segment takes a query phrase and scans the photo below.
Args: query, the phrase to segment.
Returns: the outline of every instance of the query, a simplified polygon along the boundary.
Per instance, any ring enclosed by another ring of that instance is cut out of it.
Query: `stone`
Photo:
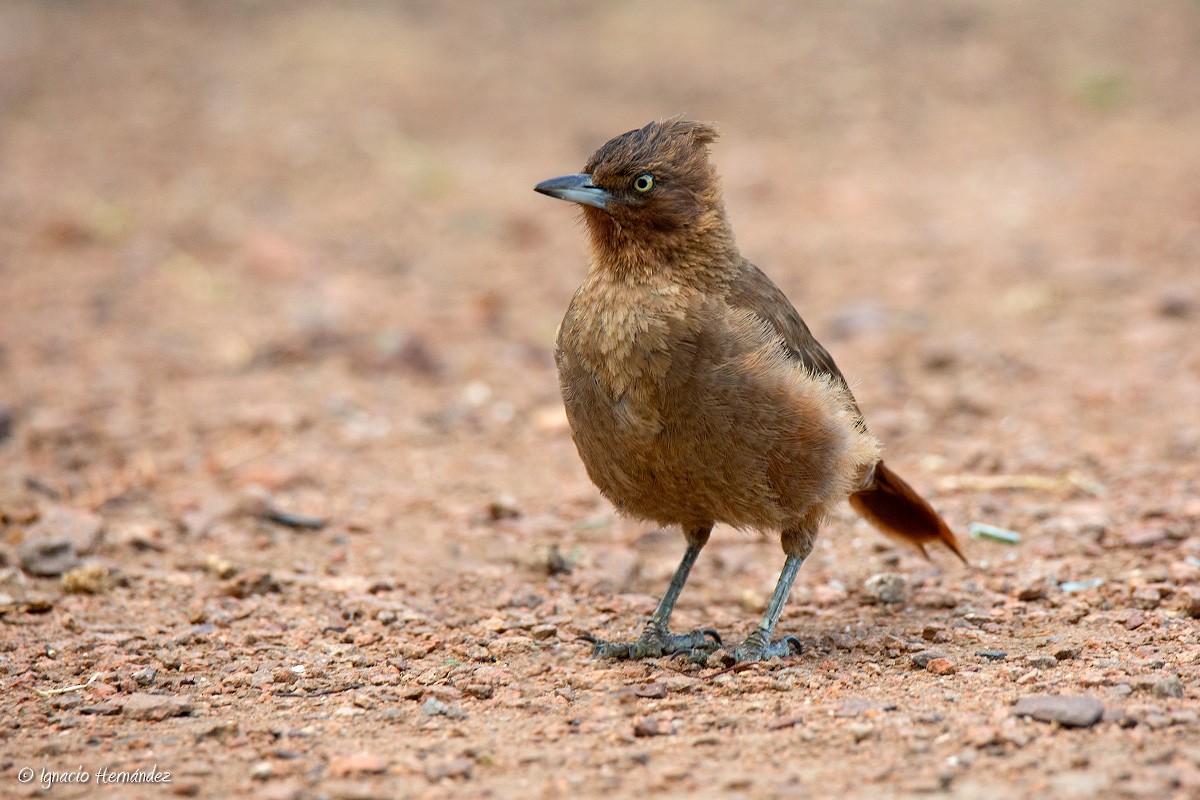
[[[1134,591],[1130,598],[1132,603],[1136,608],[1144,610],[1153,610],[1159,606],[1162,597],[1157,590],[1149,587],[1142,587]]]
[[[224,586],[224,593],[238,599],[244,599],[256,595],[263,595],[273,592],[281,591],[280,584],[268,570],[252,570],[236,578]]]
[[[943,657],[938,658],[934,658],[928,661],[925,668],[928,672],[938,675],[950,675],[956,673],[956,667],[950,659]]]
[[[29,583],[20,570],[14,567],[0,568],[0,597],[7,598],[0,602],[0,607],[7,605],[14,605],[24,600],[29,595]]]
[[[1054,584],[1046,578],[1042,577],[1031,581],[1021,586],[1017,591],[1017,599],[1024,602],[1036,601],[1042,599],[1046,596],[1048,591]]]
[[[660,720],[653,718],[647,718],[636,721],[633,728],[633,732],[634,736],[639,738],[671,735],[675,732],[673,726]]]
[[[123,708],[123,713],[126,717],[137,720],[160,721],[169,717],[189,715],[194,707],[192,700],[186,697],[173,695],[160,695],[140,692],[131,694],[125,701]]]
[[[101,594],[111,588],[113,581],[110,571],[107,567],[96,562],[89,562],[75,568],[63,574],[61,578],[61,585],[64,591],[69,594]]]
[[[557,627],[551,624],[535,625],[530,631],[530,635],[534,640],[543,641],[555,638],[558,632]]]
[[[967,729],[965,735],[965,739],[972,745],[977,748],[982,748],[990,746],[1000,741],[1000,732],[998,728],[994,726],[976,726]]]
[[[427,764],[424,769],[425,777],[432,782],[448,779],[469,780],[473,774],[474,762],[466,758],[456,758],[447,760],[437,761]]]
[[[911,654],[910,659],[912,664],[919,669],[926,669],[931,661],[942,659],[948,660],[946,654],[933,650],[922,650]]]
[[[886,604],[896,604],[905,602],[909,595],[907,579],[902,575],[890,572],[873,575],[864,582],[863,587],[869,600],[875,602]]]
[[[331,758],[328,767],[329,774],[335,777],[346,777],[364,774],[381,774],[387,771],[388,765],[384,758],[368,753],[357,753],[349,755],[338,756]]]
[[[1189,318],[1195,313],[1198,306],[1195,297],[1182,286],[1174,286],[1164,289],[1159,295],[1156,302],[1156,311],[1160,316],[1170,319],[1180,320]]]
[[[1180,698],[1184,697],[1184,685],[1178,676],[1168,676],[1155,681],[1151,688],[1154,695],[1163,698]]]
[[[1169,533],[1164,527],[1150,526],[1127,531],[1123,538],[1126,547],[1137,548],[1153,547],[1169,539]]]
[[[894,703],[866,698],[852,698],[842,702],[840,706],[832,712],[835,718],[855,718],[861,716],[876,716],[881,713],[896,710],[898,706]]]
[[[103,518],[95,514],[62,507],[54,507],[42,513],[37,522],[28,531],[25,537],[27,542],[42,539],[65,539],[71,542],[76,553],[81,556],[93,555],[101,540],[104,528]]]
[[[18,547],[18,557],[21,567],[26,573],[39,577],[58,577],[77,567],[80,560],[74,544],[70,539],[59,537],[28,539]]]
[[[422,705],[422,712],[427,716],[444,716],[451,719],[458,719],[465,718],[466,714],[460,709],[441,700],[436,697],[431,696],[426,699]]]
[[[1067,695],[1036,695],[1021,699],[1014,707],[1012,712],[1013,716],[1026,716],[1044,722],[1056,722],[1066,727],[1089,727],[1100,721],[1104,712],[1104,706],[1098,699],[1089,696]]]
[[[846,727],[856,743],[863,741],[874,736],[876,729],[874,725],[866,722],[855,722]]]

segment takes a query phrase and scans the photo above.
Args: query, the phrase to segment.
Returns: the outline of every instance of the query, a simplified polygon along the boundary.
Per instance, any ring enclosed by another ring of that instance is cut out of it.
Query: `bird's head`
[[[630,265],[638,262],[670,260],[673,255],[708,245],[733,244],[725,217],[718,178],[708,159],[707,145],[718,136],[714,128],[703,123],[674,119],[663,122],[653,122],[609,140],[590,157],[582,172],[546,180],[534,187],[537,192],[581,204],[599,260]]]

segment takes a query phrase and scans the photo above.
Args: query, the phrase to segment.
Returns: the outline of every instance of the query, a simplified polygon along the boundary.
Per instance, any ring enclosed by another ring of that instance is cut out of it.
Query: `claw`
[[[610,642],[588,634],[582,634],[576,637],[575,641],[585,642],[592,646],[592,658],[599,658],[606,657],[611,658],[630,658],[630,651],[631,643]]]
[[[775,642],[770,641],[768,633],[761,628],[755,630],[752,634],[725,659],[726,665],[748,663],[764,661],[777,657],[783,658],[801,653],[803,649],[800,640],[791,634]]]
[[[637,640],[626,642],[611,642],[587,635],[578,636],[577,639],[593,645],[593,657],[600,658],[629,659],[633,660],[687,654],[694,656],[699,653],[705,656],[721,646],[721,637],[715,629],[707,628],[680,634],[672,633],[658,626],[649,627]]]

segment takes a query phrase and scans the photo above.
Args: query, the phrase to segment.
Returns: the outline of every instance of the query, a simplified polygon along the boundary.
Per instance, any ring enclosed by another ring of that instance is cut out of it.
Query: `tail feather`
[[[909,485],[880,461],[876,466],[871,487],[850,495],[849,503],[865,519],[886,535],[914,544],[926,555],[925,545],[938,540],[945,545],[966,564],[968,563],[959,546],[956,536],[933,508]]]

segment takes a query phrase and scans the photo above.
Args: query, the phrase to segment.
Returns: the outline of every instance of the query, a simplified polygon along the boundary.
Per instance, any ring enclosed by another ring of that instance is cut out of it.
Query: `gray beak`
[[[594,185],[589,174],[571,174],[545,180],[534,187],[534,191],[553,197],[606,210],[609,204],[615,201],[615,197],[603,189]]]

